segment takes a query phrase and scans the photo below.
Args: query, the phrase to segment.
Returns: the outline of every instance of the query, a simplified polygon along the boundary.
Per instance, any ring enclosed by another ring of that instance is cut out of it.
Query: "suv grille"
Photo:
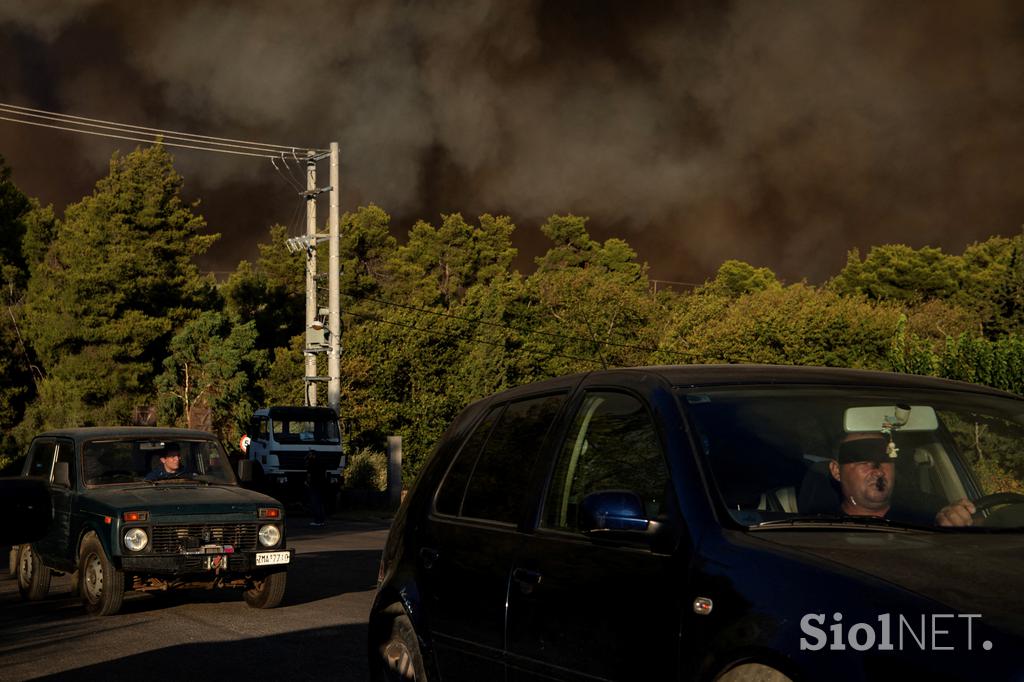
[[[232,545],[236,551],[251,551],[257,549],[258,524],[246,523],[220,525],[196,524],[173,526],[153,526],[152,550],[154,553],[179,554],[189,550],[195,550],[206,544]]]

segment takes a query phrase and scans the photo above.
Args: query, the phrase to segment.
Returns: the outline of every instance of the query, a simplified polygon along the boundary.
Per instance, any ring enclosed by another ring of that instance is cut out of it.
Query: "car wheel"
[[[253,578],[251,584],[244,592],[245,602],[252,608],[266,609],[273,608],[279,605],[283,598],[287,580],[287,571],[275,571]]]
[[[41,562],[37,553],[33,550],[31,545],[22,545],[19,552],[17,572],[19,592],[24,599],[34,601],[42,599],[46,596],[49,590],[51,575],[50,569]]]
[[[407,616],[403,614],[393,618],[389,634],[377,647],[378,656],[376,662],[370,662],[374,666],[372,679],[378,682],[424,682],[427,678],[417,638],[411,622]]]
[[[79,592],[86,610],[91,614],[103,616],[115,614],[121,609],[124,593],[124,574],[113,566],[107,557],[99,540],[95,535],[91,534],[86,537],[81,547],[78,573],[79,577]]]
[[[745,663],[730,669],[722,675],[716,678],[716,682],[791,682],[791,678],[771,667],[758,663]]]

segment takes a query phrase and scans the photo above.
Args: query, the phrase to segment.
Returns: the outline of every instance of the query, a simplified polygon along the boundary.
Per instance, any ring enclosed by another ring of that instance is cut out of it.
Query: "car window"
[[[83,447],[83,474],[87,485],[109,485],[149,481],[184,482],[196,480],[235,486],[236,482],[229,462],[217,442],[206,440],[183,440],[169,441],[149,439],[90,440]],[[177,467],[173,472],[167,472],[163,460],[172,452],[175,456]]]
[[[75,451],[73,442],[69,440],[59,440],[56,461],[59,464],[67,464],[67,473],[69,482],[73,485],[76,477],[76,470],[74,458]]]
[[[503,413],[484,447],[471,476],[461,511],[462,516],[512,523],[517,522],[522,502],[527,492],[529,477],[546,435],[564,400],[564,396],[557,395],[512,402]]]
[[[985,493],[1024,492],[1024,423],[1019,400],[978,395],[967,391],[945,390],[884,389],[869,387],[763,387],[680,390],[722,502],[734,520],[748,526],[810,516],[831,518],[856,516],[852,507],[876,509],[889,522],[917,526],[933,526],[939,510],[965,496],[975,500]],[[983,524],[990,527],[1020,527],[1024,521],[1020,503],[990,513]]]
[[[437,512],[445,514],[458,515],[460,511],[467,483],[485,442],[504,407],[501,405],[490,410],[466,440],[465,444],[450,467],[436,498],[435,508]]]
[[[655,424],[642,402],[633,396],[614,392],[589,392],[582,402],[560,451],[545,504],[543,523],[547,527],[565,530],[578,530],[581,526],[578,514],[583,498],[593,492],[609,490],[627,490],[638,494],[644,502],[648,518],[654,518],[664,513],[669,479],[665,461]]]
[[[49,480],[51,474],[56,446],[55,441],[48,441],[38,440],[33,442],[27,463],[26,475],[31,476],[38,476]]]

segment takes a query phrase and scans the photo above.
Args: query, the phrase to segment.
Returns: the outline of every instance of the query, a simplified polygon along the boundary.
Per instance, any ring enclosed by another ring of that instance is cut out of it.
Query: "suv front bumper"
[[[191,554],[134,555],[120,557],[121,569],[127,572],[156,575],[189,575],[199,573],[214,573],[218,572],[247,573],[269,569],[280,569],[288,566],[294,556],[294,549],[281,548],[262,551],[250,551],[219,554],[215,553]]]

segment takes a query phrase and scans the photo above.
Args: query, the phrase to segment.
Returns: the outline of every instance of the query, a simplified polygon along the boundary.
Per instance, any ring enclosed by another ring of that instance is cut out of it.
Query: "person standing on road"
[[[310,523],[310,527],[322,527],[326,525],[324,502],[326,483],[326,469],[314,451],[310,451],[305,458],[310,509],[313,519]]]

